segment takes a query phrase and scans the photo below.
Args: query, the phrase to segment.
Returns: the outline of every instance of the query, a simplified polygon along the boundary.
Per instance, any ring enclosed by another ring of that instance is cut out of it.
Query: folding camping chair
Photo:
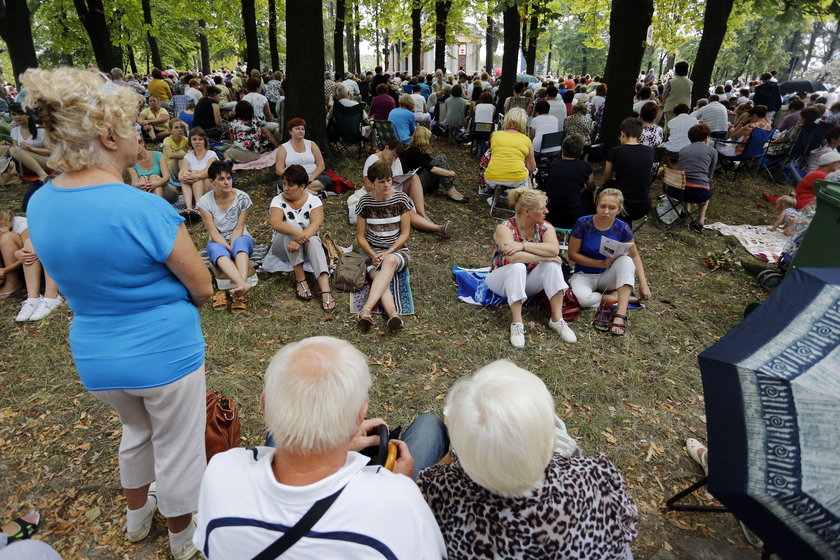
[[[678,225],[691,222],[693,218],[686,205],[684,198],[686,186],[685,175],[686,171],[666,166],[663,172],[663,193],[657,206],[657,214],[660,224],[669,228]],[[699,212],[699,204],[696,211],[694,212]],[[669,188],[673,189],[669,193]]]
[[[548,168],[550,164],[561,156],[562,152],[558,150],[551,152],[545,152],[544,150],[555,148],[562,145],[565,135],[565,131],[561,131],[543,135],[541,143],[541,151],[535,153],[537,169],[535,175],[535,181],[538,187],[544,190],[548,176]]]
[[[358,149],[359,156],[363,156],[365,151],[364,147],[365,139],[362,133],[361,125],[364,112],[364,105],[360,103],[350,107],[345,106],[337,101],[333,106],[333,116],[337,138],[334,144],[338,152],[342,153],[354,146]]]
[[[742,168],[743,170],[749,162],[755,162],[764,156],[765,152],[764,146],[773,136],[775,129],[771,130],[765,130],[758,128],[754,128],[746,142],[741,142],[713,139],[713,147],[729,144],[740,145],[744,147],[742,152],[734,156],[727,156],[720,152],[718,158],[722,165],[726,164],[730,164],[734,178]]]
[[[392,140],[396,140],[397,138],[395,129],[393,123],[388,120],[373,120],[373,132],[376,136],[376,144],[378,149],[381,150]]]

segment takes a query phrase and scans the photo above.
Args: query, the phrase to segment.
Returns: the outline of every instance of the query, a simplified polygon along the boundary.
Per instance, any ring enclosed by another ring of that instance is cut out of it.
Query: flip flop
[[[330,295],[327,302],[322,301],[322,308],[324,312],[328,314],[335,312],[337,307],[337,303],[335,299],[331,296],[331,291],[322,291],[321,294],[323,297],[325,294]]]
[[[303,287],[302,290],[295,287],[295,293],[297,298],[302,301],[310,301],[312,298],[312,294],[307,284],[305,279],[300,281],[295,281],[295,284]]]

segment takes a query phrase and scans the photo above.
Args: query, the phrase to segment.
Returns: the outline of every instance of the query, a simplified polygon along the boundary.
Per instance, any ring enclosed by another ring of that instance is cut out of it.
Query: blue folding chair
[[[751,133],[747,141],[743,142],[713,139],[713,146],[717,148],[717,146],[724,144],[740,145],[744,147],[741,153],[734,156],[728,156],[720,152],[718,158],[725,169],[727,163],[731,165],[731,168],[734,178],[740,170],[746,167],[749,162],[758,162],[759,159],[765,156],[765,146],[771,139],[776,129],[766,130],[755,128]],[[757,165],[756,169],[761,169]]]

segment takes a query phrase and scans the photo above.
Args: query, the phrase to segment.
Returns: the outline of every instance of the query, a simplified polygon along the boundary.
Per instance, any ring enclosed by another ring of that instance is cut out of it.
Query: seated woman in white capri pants
[[[596,214],[579,218],[575,224],[570,237],[568,253],[570,260],[576,263],[575,270],[570,282],[575,295],[582,307],[592,307],[599,305],[593,325],[597,330],[608,331],[619,336],[625,334],[627,323],[626,312],[636,278],[639,282],[639,299],[647,299],[651,296],[640,255],[635,244],[630,247],[629,254],[609,259],[600,252],[602,238],[606,237],[621,242],[632,242],[634,237],[630,225],[616,218],[622,209],[623,196],[620,190],[611,188],[602,190],[596,201]],[[618,302],[614,313],[607,305]]]
[[[497,226],[494,236],[495,246],[492,268],[486,279],[487,286],[497,294],[507,298],[512,316],[510,335],[511,344],[516,348],[523,348],[525,344],[524,328],[521,311],[524,300],[528,297],[544,291],[550,303],[551,317],[548,325],[560,335],[563,341],[570,343],[578,342],[575,334],[562,318],[562,307],[564,292],[568,287],[564,279],[559,254],[559,245],[554,228],[545,220],[547,197],[542,191],[521,187],[509,192],[508,203],[515,207],[516,214]]]

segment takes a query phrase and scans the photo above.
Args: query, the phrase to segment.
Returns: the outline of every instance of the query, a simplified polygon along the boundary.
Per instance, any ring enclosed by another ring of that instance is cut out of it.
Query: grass
[[[489,265],[494,221],[487,217],[488,207],[475,193],[476,162],[464,147],[436,141],[432,150],[446,152],[459,175],[458,187],[473,198],[468,205],[456,204],[437,196],[427,198],[428,213],[437,221],[451,218],[456,226],[452,240],[413,232],[409,242],[413,255],[412,286],[417,314],[406,318],[406,329],[393,335],[378,327],[362,335],[349,311],[348,294],[336,292],[340,313],[328,317],[321,311],[318,296],[306,304],[294,298],[289,275],[261,275],[247,313],[235,316],[205,308],[200,312],[207,345],[207,386],[234,398],[242,413],[243,446],[256,445],[264,438],[258,403],[266,361],[284,344],[317,334],[346,338],[369,356],[375,381],[371,393],[371,414],[405,427],[420,412],[440,412],[445,395],[454,380],[496,359],[506,358],[541,376],[555,397],[558,411],[587,454],[604,453],[622,470],[642,516],[634,554],[647,559],[662,548],[690,558],[697,542],[716,551],[717,558],[742,558],[752,555],[731,517],[664,513],[664,500],[697,478],[700,471],[683,452],[684,437],[706,437],[703,396],[696,356],[739,322],[744,306],[767,295],[734,261],[754,259],[717,233],[695,234],[681,228],[663,232],[650,222],[636,234],[654,296],[644,311],[631,311],[628,335],[619,339],[591,329],[592,310],[571,323],[581,342],[567,346],[545,324],[549,318],[543,310],[529,309],[525,315],[527,348],[515,352],[508,343],[509,313],[506,308],[484,309],[458,302],[450,265],[474,267]],[[81,387],[66,342],[71,312],[64,306],[41,324],[15,324],[19,301],[0,303],[0,339],[4,340],[0,373],[5,389],[0,396],[0,493],[6,518],[37,507],[46,518],[41,536],[67,558],[165,558],[167,551],[164,524],[156,522],[151,538],[139,545],[128,545],[122,538],[123,508],[116,458],[120,429],[116,414]],[[736,182],[729,175],[716,179],[717,191],[709,209],[708,222],[769,224],[774,216],[757,195],[762,191],[783,192],[764,178],[742,173]],[[267,207],[275,191],[270,171],[237,174],[237,187],[247,190],[256,205],[248,226],[258,244],[270,241]],[[355,235],[347,222],[346,196],[327,198],[325,228],[341,246],[352,243]],[[362,159],[353,156],[334,159],[332,168],[358,186]],[[0,206],[17,210],[24,186],[0,190]],[[189,229],[198,247],[207,240],[199,224]],[[725,265],[713,271],[702,264],[708,255]]]

